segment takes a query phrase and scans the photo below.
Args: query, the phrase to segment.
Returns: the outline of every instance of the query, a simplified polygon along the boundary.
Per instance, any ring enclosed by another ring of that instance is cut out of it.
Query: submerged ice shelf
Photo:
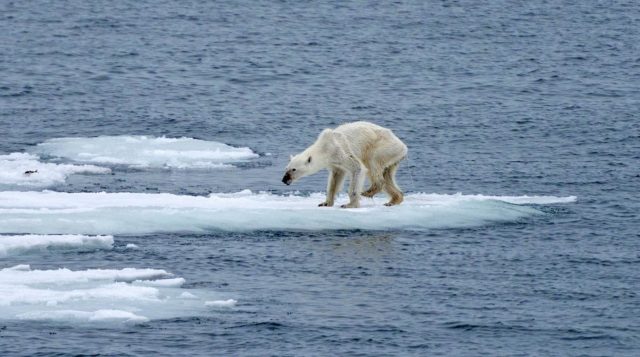
[[[363,207],[358,209],[348,209],[317,207],[318,203],[324,200],[324,194],[314,194],[307,196],[254,193],[246,190],[237,193],[194,196],[167,194],[123,193],[69,193],[45,191],[41,192],[0,192],[0,233],[71,234],[142,234],[158,232],[189,232],[273,230],[322,230],[345,229],[386,230],[474,227],[491,222],[510,222],[544,213],[528,204],[555,204],[575,201],[575,197],[533,196],[493,196],[471,195],[409,194],[402,205],[391,207],[383,207],[384,198],[368,199],[363,200]],[[342,196],[339,201],[347,199]]]
[[[71,160],[77,162],[110,165],[124,165],[142,168],[212,168],[231,167],[230,163],[244,161],[259,157],[252,150],[246,147],[233,147],[220,142],[208,141],[185,137],[179,138],[154,137],[150,136],[127,136],[112,136],[64,138],[51,139],[37,145],[32,151],[36,153]]]

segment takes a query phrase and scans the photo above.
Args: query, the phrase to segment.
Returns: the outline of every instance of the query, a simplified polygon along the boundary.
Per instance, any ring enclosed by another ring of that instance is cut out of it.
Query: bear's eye
[[[312,158],[310,156],[307,161],[307,163],[310,163]]]
[[[294,172],[297,170],[294,168],[291,170]]]

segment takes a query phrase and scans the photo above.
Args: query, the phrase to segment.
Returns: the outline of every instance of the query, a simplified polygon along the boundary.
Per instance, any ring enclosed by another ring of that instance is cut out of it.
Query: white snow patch
[[[102,136],[89,138],[84,137],[51,139],[37,145],[34,152],[68,159],[79,162],[114,165],[124,165],[143,168],[219,168],[230,167],[229,163],[244,161],[260,156],[247,147],[236,148],[216,141],[207,141],[184,137],[180,138],[174,138],[143,136]]]
[[[363,207],[358,209],[340,209],[339,204],[348,200],[345,196],[339,197],[336,207],[317,207],[318,203],[324,201],[325,195],[319,193],[308,196],[255,193],[245,190],[237,193],[202,196],[192,196],[168,194],[124,193],[105,193],[23,192],[14,191],[0,192],[0,233],[99,234],[144,234],[158,232],[205,232],[214,230],[233,231],[272,230],[323,230],[346,229],[383,230],[423,230],[435,228],[453,228],[478,226],[491,222],[510,222],[544,213],[529,205],[567,203],[575,201],[576,197],[534,196],[492,196],[456,194],[452,195],[419,193],[406,195],[402,205],[391,207],[382,206],[386,199],[382,197],[361,200]]]
[[[82,251],[100,249],[111,249],[114,243],[113,236],[96,236],[74,235],[18,235],[4,236],[0,235],[0,257],[11,255],[21,254],[33,251],[51,249],[78,250]]]
[[[100,174],[111,173],[110,169],[91,165],[78,165],[49,163],[41,162],[38,156],[25,153],[14,153],[6,155],[0,155],[0,186],[49,186],[54,184],[63,183],[69,175],[82,173],[85,174]]]
[[[137,249],[139,248],[136,244],[130,243],[126,245],[126,248],[129,249]]]

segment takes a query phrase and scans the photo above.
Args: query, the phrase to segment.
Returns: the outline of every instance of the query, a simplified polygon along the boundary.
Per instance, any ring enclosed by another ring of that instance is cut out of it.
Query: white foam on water
[[[63,183],[67,177],[73,174],[101,174],[110,173],[111,169],[90,165],[83,165],[61,164],[41,162],[39,157],[35,155],[24,153],[14,153],[6,155],[0,155],[0,186],[49,186],[54,184]],[[38,171],[33,173],[25,173],[31,171]]]
[[[113,236],[97,236],[75,235],[0,235],[0,257],[21,254],[34,251],[40,251],[49,249],[64,250],[76,250],[83,251],[99,249],[111,249],[114,243]]]
[[[143,168],[219,168],[230,167],[229,163],[244,161],[260,156],[247,147],[236,148],[219,142],[207,141],[184,137],[180,138],[174,138],[143,136],[101,136],[89,138],[82,137],[74,138],[62,138],[50,139],[38,145],[32,150],[36,153],[69,159],[78,162],[114,165],[125,165]]]
[[[313,194],[308,196],[256,193],[246,190],[237,193],[202,196],[192,196],[168,194],[124,193],[69,193],[45,191],[41,192],[0,192],[0,233],[97,234],[142,234],[158,232],[206,232],[215,230],[232,231],[273,230],[327,230],[344,229],[387,230],[474,227],[491,222],[512,222],[527,217],[544,214],[530,204],[550,204],[574,202],[576,197],[532,196],[490,196],[474,195],[408,194],[401,206],[383,207],[386,198],[364,199],[360,209],[343,209],[336,207],[317,207],[317,203],[324,201],[324,194]],[[340,196],[338,204],[346,201],[346,197]]]
[[[219,296],[211,291],[201,290],[193,290],[197,295],[181,288],[185,281],[163,270],[126,268],[122,269],[93,269],[74,271],[68,269],[40,270],[33,270],[26,264],[0,270],[0,319],[58,320],[77,322],[145,322],[151,319],[161,319],[182,316],[197,316],[206,310],[206,302]]]

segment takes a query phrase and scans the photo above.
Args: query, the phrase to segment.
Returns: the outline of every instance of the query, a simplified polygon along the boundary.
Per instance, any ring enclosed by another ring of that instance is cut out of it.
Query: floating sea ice
[[[66,321],[95,322],[115,322],[138,323],[143,323],[149,321],[148,317],[140,316],[128,311],[108,309],[101,309],[94,311],[64,310],[52,311],[37,311],[21,313],[16,315],[16,318],[24,320],[43,320]]]
[[[364,199],[360,209],[349,209],[317,207],[318,203],[324,200],[324,194],[313,194],[309,196],[285,195],[276,195],[268,193],[256,193],[247,190],[236,193],[228,194],[212,194],[208,196],[192,196],[168,194],[122,193],[4,192],[0,192],[0,233],[123,234],[144,234],[158,232],[202,232],[217,231],[288,230],[324,230],[347,229],[380,230],[424,230],[438,228],[450,228],[473,227],[493,222],[512,222],[525,218],[545,214],[532,205],[566,203],[575,201],[576,197],[533,196],[493,196],[471,195],[407,194],[402,205],[391,207],[382,206],[386,198]],[[338,201],[346,201],[347,197],[341,196]]]
[[[237,301],[233,299],[230,299],[226,300],[205,301],[205,306],[212,307],[234,307],[237,303]]]
[[[0,319],[56,320],[88,323],[109,322],[127,322],[138,323],[150,320],[187,316],[198,316],[207,311],[206,302],[219,297],[216,293],[205,290],[192,290],[196,295],[180,287],[186,282],[183,278],[173,276],[164,270],[127,268],[121,269],[93,269],[74,271],[67,269],[43,270],[33,270],[26,264],[0,270]]]
[[[151,280],[137,280],[132,282],[132,284],[137,285],[144,286],[167,287],[181,287],[185,282],[185,278],[167,278],[169,279]]]
[[[161,269],[140,269],[134,268],[112,269],[92,269],[75,271],[65,268],[50,270],[32,270],[30,265],[22,264],[12,267],[0,269],[0,284],[42,284],[53,283],[57,285],[61,285],[90,282],[99,282],[118,283],[122,282],[129,283],[139,280],[150,281],[161,279],[173,278],[173,275]],[[4,296],[0,293],[0,305],[7,301],[8,296]]]
[[[10,255],[15,255],[33,251],[50,249],[71,250],[78,250],[82,251],[100,249],[112,249],[114,241],[112,236],[96,236],[74,235],[18,235],[4,236],[0,235],[0,257]]]
[[[90,165],[77,165],[49,163],[41,162],[38,156],[25,153],[14,153],[6,155],[0,155],[0,186],[49,186],[54,184],[63,183],[69,175],[82,173],[95,174],[101,174],[110,173],[111,169]]]
[[[101,136],[90,138],[63,138],[51,139],[39,144],[33,151],[37,153],[64,158],[79,162],[107,164],[112,165],[125,165],[144,168],[148,167],[173,168],[213,168],[230,167],[229,163],[244,161],[260,156],[247,147],[233,147],[220,142],[199,140],[191,138],[174,138],[143,136]]]

